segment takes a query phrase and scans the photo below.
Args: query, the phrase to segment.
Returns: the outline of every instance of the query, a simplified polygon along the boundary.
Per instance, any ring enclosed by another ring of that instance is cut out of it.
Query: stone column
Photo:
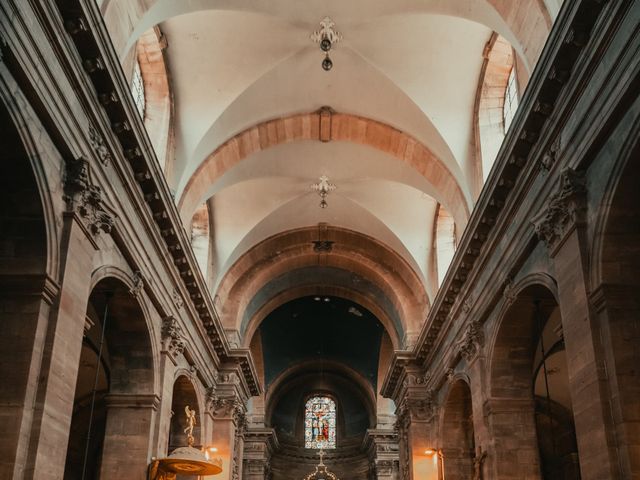
[[[60,277],[60,289],[57,301],[51,310],[45,332],[39,330],[36,334],[39,343],[33,344],[33,354],[42,358],[32,364],[30,381],[38,388],[33,404],[25,406],[33,416],[26,461],[23,465],[23,479],[51,480],[63,478],[80,356],[95,253],[98,249],[99,236],[110,232],[113,224],[113,219],[103,206],[100,188],[89,183],[88,162],[82,158],[66,163],[65,196],[68,210],[65,214],[61,246]]]
[[[100,480],[118,480],[124,478],[135,480],[145,480],[151,455],[153,436],[153,427],[160,400],[158,396],[151,394],[110,394],[106,396],[107,416],[100,472]]]
[[[0,478],[15,478],[21,475],[27,459],[31,427],[35,419],[35,404],[43,352],[51,310],[58,294],[59,286],[51,279],[44,275],[1,275],[0,280],[0,311],[2,312],[0,324],[0,336],[3,340],[0,350],[0,375],[6,386],[0,390]]]
[[[172,400],[175,378],[175,374],[178,362],[178,358],[183,352],[186,344],[184,339],[182,330],[177,321],[173,316],[168,316],[163,319],[161,335],[162,341],[160,368],[160,375],[162,379],[162,400],[159,406],[159,412],[157,420],[157,437],[154,456],[161,458],[171,453],[167,451],[169,443],[169,436],[171,424]],[[202,419],[206,416],[200,415]]]
[[[74,402],[74,397],[84,330],[88,299],[90,294],[91,274],[96,245],[88,239],[91,235],[78,215],[71,212],[65,219],[63,247],[64,253],[62,262],[60,290],[57,303],[51,312],[43,344],[33,345],[35,355],[42,355],[40,365],[34,364],[30,381],[39,389],[34,404],[25,407],[32,410],[33,418],[24,475],[25,479],[51,480],[63,478],[69,432]],[[38,331],[38,337],[45,332]]]
[[[620,461],[622,478],[634,478],[640,474],[640,380],[637,373],[640,362],[640,300],[636,286],[602,285],[590,295],[595,309],[598,325],[600,325],[609,382],[613,418]]]
[[[427,389],[424,372],[420,369],[415,367],[406,367],[401,389],[396,402],[398,406],[396,413],[397,418],[396,427],[398,434],[399,447],[400,479],[405,480],[437,480],[437,470],[425,456],[426,449],[435,449],[436,435],[434,422],[436,410],[432,391]]]
[[[469,386],[471,393],[475,454],[474,462],[477,463],[484,479],[493,478],[489,473],[489,464],[496,453],[486,421],[485,402],[488,396],[485,388],[488,384],[486,368],[485,343],[485,336],[482,323],[474,321],[468,324],[464,337],[458,346],[461,357],[466,361],[469,378]],[[464,313],[469,313],[467,308]]]
[[[370,480],[397,480],[399,473],[399,456],[398,433],[394,430],[370,429],[367,430],[363,444],[364,450],[367,451],[370,463]]]
[[[261,428],[256,428],[252,427],[247,429],[244,436],[243,475],[244,480],[268,480],[272,477],[271,468],[271,458],[273,453],[278,447],[277,438],[274,429],[265,427]]]
[[[492,472],[487,478],[498,478],[502,480],[541,479],[537,437],[535,422],[535,406],[533,397],[530,398],[491,398],[486,401],[483,407],[488,421],[490,431],[494,442],[489,451],[490,457],[486,463]]]
[[[580,462],[582,480],[610,478],[620,478],[615,441],[613,432],[606,371],[600,338],[600,328],[589,301],[588,265],[589,253],[586,238],[586,190],[584,176],[569,168],[562,172],[559,190],[551,197],[542,214],[533,220],[538,237],[545,243],[554,262],[565,343],[569,380]]]
[[[246,394],[241,389],[239,378],[235,370],[227,373],[222,373],[218,376],[220,381],[210,393],[209,405],[214,420],[213,424],[212,443],[218,450],[217,456],[221,457],[223,464],[223,472],[214,479],[219,480],[242,480],[242,465],[244,438],[246,423]]]

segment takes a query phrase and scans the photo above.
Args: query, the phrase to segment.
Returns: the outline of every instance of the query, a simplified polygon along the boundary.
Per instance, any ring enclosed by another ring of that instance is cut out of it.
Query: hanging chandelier
[[[324,52],[325,57],[322,62],[322,67],[325,71],[329,71],[333,67],[333,63],[329,55],[330,52],[335,45],[342,40],[342,34],[334,29],[335,24],[330,17],[326,16],[320,23],[320,29],[313,32],[310,37],[312,41],[319,44],[321,51]]]

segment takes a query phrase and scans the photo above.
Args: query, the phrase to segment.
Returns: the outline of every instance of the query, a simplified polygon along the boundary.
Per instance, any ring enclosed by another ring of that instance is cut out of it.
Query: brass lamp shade
[[[178,474],[197,476],[198,475],[206,476],[218,474],[222,472],[222,463],[221,459],[208,459],[201,450],[188,446],[175,449],[167,458],[159,459],[159,467],[166,471]]]

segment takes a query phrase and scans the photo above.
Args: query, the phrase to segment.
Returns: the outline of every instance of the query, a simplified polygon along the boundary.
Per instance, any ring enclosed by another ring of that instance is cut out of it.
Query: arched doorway
[[[51,306],[53,293],[47,290],[48,273],[47,228],[41,195],[31,162],[38,159],[29,153],[23,142],[17,121],[4,103],[4,84],[0,84],[0,144],[2,148],[2,171],[0,179],[0,374],[3,379],[0,391],[0,433],[2,440],[0,447],[4,472],[13,472],[8,476],[21,475],[27,455],[37,386],[40,380],[39,357],[32,353],[43,348],[43,330],[47,324]]]
[[[563,338],[560,311],[553,295],[545,286],[534,284],[524,288],[503,316],[492,353],[490,377],[491,387],[491,397],[488,403],[490,427],[495,438],[495,457],[493,463],[494,475],[510,479],[514,459],[518,459],[519,475],[525,472],[533,478],[553,479],[560,478],[579,479],[578,457]]]

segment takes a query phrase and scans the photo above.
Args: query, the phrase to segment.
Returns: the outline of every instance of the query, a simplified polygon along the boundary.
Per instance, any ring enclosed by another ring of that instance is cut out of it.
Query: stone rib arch
[[[390,338],[394,349],[401,349],[401,332],[397,331],[392,320],[382,306],[359,291],[341,286],[320,284],[312,284],[310,285],[302,285],[279,293],[266,301],[263,305],[248,321],[244,337],[244,347],[249,348],[254,335],[262,322],[268,314],[289,301],[306,296],[316,295],[321,297],[328,296],[335,296],[350,300],[361,305],[366,308],[381,322]]]
[[[243,131],[225,142],[203,161],[188,181],[178,204],[183,221],[187,225],[196,209],[207,198],[210,187],[231,168],[249,156],[279,144],[301,141],[339,141],[366,145],[381,151],[411,166],[431,184],[438,193],[438,200],[451,212],[461,232],[466,225],[469,215],[470,203],[454,176],[428,148],[409,135],[381,122],[354,115],[341,113],[325,114],[319,112],[297,114],[260,123]]]
[[[420,279],[400,256],[386,246],[369,237],[354,231],[333,227],[328,228],[328,239],[334,242],[331,253],[320,255],[313,250],[313,241],[317,240],[317,228],[311,227],[286,232],[272,237],[258,244],[242,256],[229,270],[220,283],[217,294],[222,304],[221,315],[224,328],[240,331],[245,311],[256,294],[267,284],[287,272],[318,265],[349,271],[357,277],[377,286],[389,300],[398,313],[404,336],[417,334],[428,309],[428,300]]]

